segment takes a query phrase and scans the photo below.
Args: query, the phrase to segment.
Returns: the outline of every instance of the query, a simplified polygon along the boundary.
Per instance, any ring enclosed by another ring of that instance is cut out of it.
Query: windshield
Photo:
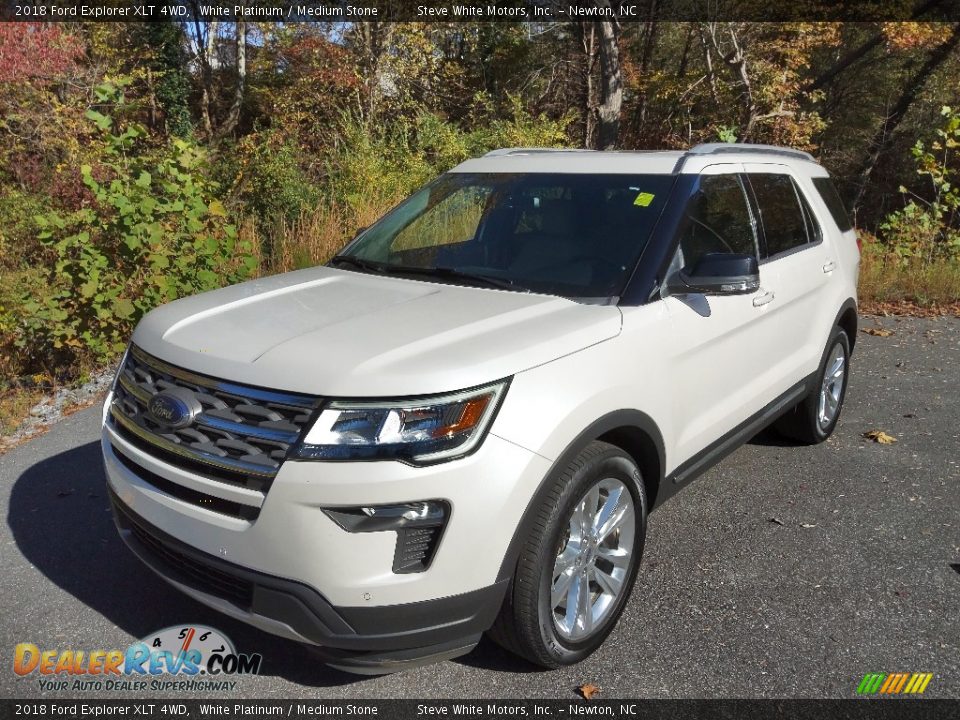
[[[671,175],[450,173],[424,187],[349,244],[331,263],[335,266],[394,275],[583,298],[600,298],[620,295],[666,201],[674,179]]]

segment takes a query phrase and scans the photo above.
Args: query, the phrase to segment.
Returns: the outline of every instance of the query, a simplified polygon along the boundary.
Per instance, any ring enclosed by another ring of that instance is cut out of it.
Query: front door
[[[776,292],[770,273],[760,266],[761,288],[753,294],[735,295],[672,294],[664,299],[672,321],[673,338],[670,344],[676,387],[673,392],[677,430],[676,465],[680,464],[708,446],[774,399],[775,373],[770,369],[779,350],[768,342],[771,332],[770,311],[775,302]],[[702,171],[695,190],[688,201],[674,267],[692,269],[703,253],[727,253],[759,255],[757,224],[749,203],[742,164],[721,164],[709,166]]]

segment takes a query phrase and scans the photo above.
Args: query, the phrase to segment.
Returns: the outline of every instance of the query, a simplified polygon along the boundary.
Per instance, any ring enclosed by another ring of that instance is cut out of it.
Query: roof
[[[796,169],[803,167],[809,174],[826,174],[809,153],[784,147],[736,143],[712,143],[698,145],[687,151],[598,151],[579,149],[526,148],[506,148],[491,151],[482,157],[468,160],[450,170],[455,173],[512,173],[643,174],[674,174],[684,172],[699,173],[705,166],[721,163],[774,163],[788,165]]]

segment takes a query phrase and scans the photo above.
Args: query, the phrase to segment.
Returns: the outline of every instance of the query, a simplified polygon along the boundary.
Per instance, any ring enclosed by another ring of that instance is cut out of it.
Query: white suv
[[[647,514],[712,464],[774,420],[783,433],[809,444],[829,437],[841,411],[856,327],[857,241],[826,171],[805,153],[771,146],[700,145],[687,152],[622,153],[509,149],[466,161],[416,193],[349,244],[329,265],[257,280],[174,302],[151,312],[139,325],[104,410],[102,449],[118,528],[130,548],[162,577],[198,601],[269,632],[318,646],[329,664],[359,672],[383,672],[469,652],[484,632],[533,662],[550,668],[577,662],[594,651],[611,631],[629,597],[643,550]]]

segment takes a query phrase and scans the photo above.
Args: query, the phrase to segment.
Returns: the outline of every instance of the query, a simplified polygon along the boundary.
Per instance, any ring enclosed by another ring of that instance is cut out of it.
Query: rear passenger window
[[[805,206],[794,183],[789,175],[750,173],[749,180],[755,194],[766,241],[766,257],[770,257],[805,245],[819,240],[819,230],[810,211]]]
[[[701,176],[698,189],[689,202],[686,212],[686,224],[680,240],[683,265],[691,269],[703,255],[710,253],[736,253],[757,256],[754,228],[743,185],[737,174]]]
[[[845,232],[849,230],[853,227],[842,201],[831,178],[827,177],[818,177],[813,179],[813,183],[838,227],[841,232]]]

